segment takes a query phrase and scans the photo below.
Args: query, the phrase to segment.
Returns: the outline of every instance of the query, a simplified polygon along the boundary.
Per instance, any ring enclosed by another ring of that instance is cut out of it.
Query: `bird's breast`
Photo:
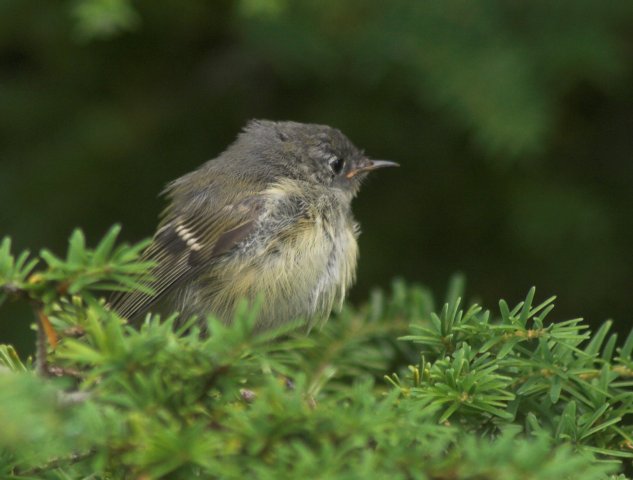
[[[279,202],[273,202],[265,208],[254,233],[241,244],[237,252],[223,267],[220,282],[224,287],[215,300],[227,305],[233,303],[238,296],[253,299],[259,296],[262,300],[258,326],[266,328],[299,318],[305,319],[309,326],[326,319],[333,308],[339,308],[342,304],[347,290],[354,280],[358,251],[356,238],[358,229],[348,211],[322,204],[302,196],[292,199],[285,198],[279,193]]]

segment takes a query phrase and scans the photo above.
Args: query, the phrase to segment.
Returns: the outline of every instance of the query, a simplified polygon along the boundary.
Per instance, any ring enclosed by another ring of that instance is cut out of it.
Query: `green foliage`
[[[553,309],[554,296],[536,306],[531,305],[536,291],[532,287],[526,299],[511,310],[503,299],[499,302],[500,318],[491,322],[489,313],[474,305],[465,312],[459,309],[459,300],[452,305],[446,304],[439,315],[432,314],[429,324],[412,325],[413,334],[403,338],[422,345],[422,359],[405,382],[395,375],[390,380],[407,395],[420,400],[421,405],[431,409],[441,409],[440,421],[450,420],[477,429],[489,427],[480,423],[478,412],[487,413],[496,429],[503,420],[520,424],[525,431],[546,432],[558,441],[570,441],[580,453],[592,452],[615,457],[633,457],[631,452],[622,451],[622,446],[631,444],[631,428],[622,428],[622,418],[633,410],[633,395],[629,379],[633,374],[629,355],[633,340],[632,334],[615,356],[616,333],[607,338],[610,322],[604,324],[594,335],[590,335],[580,319],[546,324],[545,318]]]
[[[608,89],[614,77],[623,74],[627,51],[615,26],[620,19],[633,14],[630,2],[610,2],[599,7],[591,0],[565,0],[554,9],[546,2],[511,3],[500,0],[429,2],[359,0],[343,2],[335,1],[242,0],[235,2],[248,41],[284,75],[329,80],[353,77],[365,86],[374,86],[391,81],[395,71],[401,83],[412,90],[417,102],[450,110],[457,121],[473,132],[479,145],[491,154],[503,153],[506,157],[540,150],[554,125],[556,99],[575,77]],[[133,27],[139,19],[128,0],[80,0],[75,7],[78,29],[87,37],[110,35]]]
[[[148,241],[140,242],[134,246],[122,245],[115,248],[115,243],[121,227],[115,224],[93,251],[86,248],[84,234],[78,229],[72,233],[66,258],[61,259],[45,248],[40,253],[40,259],[29,259],[29,252],[25,251],[15,258],[10,252],[11,240],[7,236],[0,245],[0,284],[3,288],[0,294],[0,304],[10,295],[25,295],[34,301],[40,302],[45,306],[52,306],[56,299],[70,295],[80,295],[84,300],[95,302],[95,292],[137,288],[148,290],[138,281],[144,278],[151,264],[137,260],[139,253],[148,245]],[[47,267],[32,276],[31,273],[41,259]]]
[[[73,8],[73,13],[76,18],[78,27],[77,33],[81,39],[107,38],[124,31],[133,29],[139,22],[139,17],[127,0],[77,0]]]
[[[163,320],[150,314],[137,330],[108,309],[95,294],[125,276],[120,288],[134,288],[149,266],[137,261],[141,245],[115,247],[116,227],[93,249],[87,248],[81,232],[73,233],[65,260],[42,251],[46,264],[35,274],[26,254],[13,256],[7,239],[0,250],[1,288],[11,295],[29,299],[37,310],[44,308],[61,339],[55,348],[49,346],[42,377],[35,375],[31,362],[22,363],[11,346],[0,347],[0,470],[4,478],[68,479],[73,478],[329,478],[590,479],[603,478],[631,460],[633,426],[625,419],[633,412],[633,396],[631,390],[633,334],[618,348],[616,335],[608,336],[609,322],[592,336],[579,319],[560,322],[545,321],[553,307],[553,297],[534,306],[535,289],[513,309],[501,300],[498,318],[476,305],[460,310],[463,281],[456,277],[439,314],[433,313],[433,301],[426,290],[396,282],[389,297],[377,291],[368,305],[356,311],[349,309],[309,336],[292,328],[256,335],[252,331],[257,312],[242,306],[231,326],[206,318],[208,336],[201,336],[200,322],[194,318],[182,325],[175,315]]]

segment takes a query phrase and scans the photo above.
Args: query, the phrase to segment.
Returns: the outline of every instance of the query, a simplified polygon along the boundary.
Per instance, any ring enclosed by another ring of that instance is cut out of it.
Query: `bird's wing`
[[[231,249],[252,232],[260,214],[263,202],[262,197],[255,195],[242,197],[230,204],[214,209],[205,204],[190,212],[185,209],[168,211],[152,242],[143,255],[143,261],[151,261],[155,265],[150,274],[151,279],[143,284],[151,289],[152,295],[138,291],[127,292],[118,294],[111,299],[111,307],[122,316],[131,319],[143,314],[156,302],[163,298],[175,288],[193,277],[217,258]]]

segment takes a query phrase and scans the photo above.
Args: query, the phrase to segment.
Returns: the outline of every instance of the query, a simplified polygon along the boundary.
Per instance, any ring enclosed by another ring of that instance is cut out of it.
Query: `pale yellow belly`
[[[242,298],[259,307],[257,329],[266,329],[296,319],[302,319],[310,326],[327,318],[332,308],[341,305],[347,289],[353,281],[357,256],[356,236],[352,228],[346,228],[337,234],[319,221],[293,230],[293,236],[283,236],[270,243],[262,251],[238,258],[233,258],[221,265],[207,283],[213,289],[189,289],[188,295],[200,295],[202,291],[214,293],[206,293],[206,305],[212,305],[212,311],[226,322],[231,322],[237,301]]]

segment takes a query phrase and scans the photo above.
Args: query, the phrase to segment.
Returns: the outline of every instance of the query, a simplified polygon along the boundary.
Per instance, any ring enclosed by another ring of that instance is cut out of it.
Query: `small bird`
[[[398,166],[395,162],[370,159],[337,129],[323,125],[257,120],[251,120],[233,143],[216,158],[168,184],[164,192],[169,201],[153,240],[142,256],[155,264],[147,285],[154,294],[135,291],[118,294],[112,301],[112,308],[122,316],[133,319],[143,314],[158,302],[186,318],[195,315],[203,318],[211,314],[227,323],[231,322],[237,302],[243,298],[250,302],[262,298],[255,329],[262,331],[301,318],[308,328],[326,321],[333,309],[341,307],[347,291],[354,280],[358,254],[357,239],[360,230],[351,212],[351,203],[368,172],[379,168]]]

